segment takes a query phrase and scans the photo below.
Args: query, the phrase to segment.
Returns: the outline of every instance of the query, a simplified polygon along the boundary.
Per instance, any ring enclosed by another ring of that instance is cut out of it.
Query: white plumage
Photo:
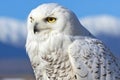
[[[35,74],[36,80],[120,80],[120,66],[117,60],[106,46],[99,40],[92,36],[92,34],[83,27],[73,12],[55,3],[49,3],[41,5],[40,6],[32,10],[28,18],[28,33],[26,45],[26,50],[28,53],[33,69]]]

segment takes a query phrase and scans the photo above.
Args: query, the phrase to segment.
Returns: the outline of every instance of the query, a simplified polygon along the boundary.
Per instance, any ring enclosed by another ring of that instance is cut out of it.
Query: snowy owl
[[[45,3],[47,4],[43,4],[32,10],[28,17],[28,24],[27,26],[28,32],[26,44],[26,50],[30,59],[31,63],[33,69],[35,74],[36,80],[120,80],[120,66],[118,63],[118,61],[106,46],[105,46],[103,42],[97,39],[87,30],[83,27],[74,13],[70,10],[58,4],[54,3]]]

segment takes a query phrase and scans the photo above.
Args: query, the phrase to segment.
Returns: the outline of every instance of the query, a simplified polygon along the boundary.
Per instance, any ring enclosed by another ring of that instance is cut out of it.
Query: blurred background
[[[120,4],[120,0],[70,0],[72,1],[68,0],[1,0],[0,3],[0,80],[35,80],[34,78],[33,71],[30,64],[28,56],[25,50],[25,45],[26,37],[27,33],[26,26],[27,17],[31,10],[39,5],[43,3],[54,2],[58,3],[72,10],[77,16],[82,24],[83,25],[92,33],[98,38],[102,40],[111,50],[114,54],[115,55],[120,59]]]

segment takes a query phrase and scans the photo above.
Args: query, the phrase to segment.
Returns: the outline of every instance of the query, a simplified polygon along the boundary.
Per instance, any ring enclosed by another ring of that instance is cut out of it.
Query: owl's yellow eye
[[[46,21],[50,23],[54,23],[56,20],[56,18],[54,17],[48,17],[47,16]]]

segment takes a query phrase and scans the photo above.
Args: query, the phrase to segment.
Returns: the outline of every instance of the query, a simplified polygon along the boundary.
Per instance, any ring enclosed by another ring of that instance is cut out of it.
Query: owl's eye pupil
[[[50,21],[54,20],[52,19],[54,18],[49,18]]]
[[[56,21],[56,18],[54,17],[47,17],[46,20],[47,22],[52,23]]]

